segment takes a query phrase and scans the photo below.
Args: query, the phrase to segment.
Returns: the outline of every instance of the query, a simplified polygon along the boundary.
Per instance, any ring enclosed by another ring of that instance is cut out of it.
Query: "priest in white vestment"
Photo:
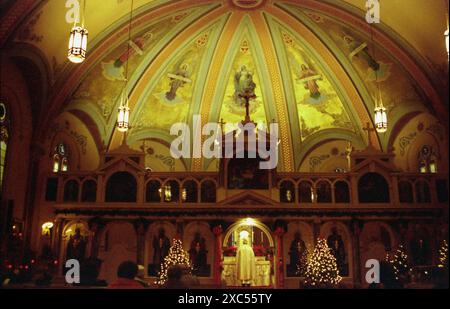
[[[248,239],[243,239],[242,244],[238,248],[236,257],[237,277],[242,286],[250,286],[254,284],[256,275],[256,263],[255,256],[254,252],[252,248],[248,243]]]

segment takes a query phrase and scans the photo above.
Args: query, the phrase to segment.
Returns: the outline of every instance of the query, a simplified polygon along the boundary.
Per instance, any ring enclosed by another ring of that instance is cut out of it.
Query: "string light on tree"
[[[439,250],[439,260],[440,264],[438,266],[441,268],[448,269],[448,244],[446,240],[444,240],[440,249]]]
[[[394,272],[395,278],[397,281],[401,281],[405,279],[412,270],[409,266],[408,263],[408,257],[406,253],[404,251],[403,245],[399,245],[399,246],[394,255],[389,261],[391,264]]]
[[[181,265],[191,270],[192,268],[190,261],[188,252],[185,251],[182,246],[182,241],[178,239],[174,239],[173,244],[169,250],[168,254],[165,258],[163,263],[161,264],[161,268],[159,273],[159,277],[155,283],[159,285],[164,285],[168,279],[167,274],[169,268],[173,266]]]
[[[313,286],[331,285],[334,286],[338,284],[342,279],[339,272],[336,259],[331,252],[331,250],[328,246],[326,240],[319,238],[316,246],[313,253],[308,261],[305,275],[306,279],[306,284]]]

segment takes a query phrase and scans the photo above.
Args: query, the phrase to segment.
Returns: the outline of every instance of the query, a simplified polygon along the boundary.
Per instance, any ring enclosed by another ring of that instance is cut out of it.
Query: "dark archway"
[[[106,188],[105,202],[136,202],[137,192],[137,185],[135,177],[131,174],[127,172],[119,172],[112,175],[108,180]]]
[[[358,187],[359,203],[389,203],[390,201],[389,187],[388,183],[385,178],[381,175],[377,173],[367,173],[361,177],[358,183]]]

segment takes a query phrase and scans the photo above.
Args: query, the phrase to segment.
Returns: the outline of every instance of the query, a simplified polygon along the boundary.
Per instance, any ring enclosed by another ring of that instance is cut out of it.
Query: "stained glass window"
[[[53,157],[52,169],[54,173],[63,172],[67,172],[69,169],[68,150],[66,145],[62,143],[59,143],[55,148],[54,154]]]

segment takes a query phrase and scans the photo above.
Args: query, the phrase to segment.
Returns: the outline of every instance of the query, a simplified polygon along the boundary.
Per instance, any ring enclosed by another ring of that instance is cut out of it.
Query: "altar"
[[[256,276],[252,286],[267,287],[271,285],[271,266],[270,261],[267,261],[265,257],[255,257],[256,263]],[[236,259],[234,256],[229,257],[225,256],[223,263],[222,279],[226,284],[226,286],[240,286],[239,280],[237,280],[237,276]]]

